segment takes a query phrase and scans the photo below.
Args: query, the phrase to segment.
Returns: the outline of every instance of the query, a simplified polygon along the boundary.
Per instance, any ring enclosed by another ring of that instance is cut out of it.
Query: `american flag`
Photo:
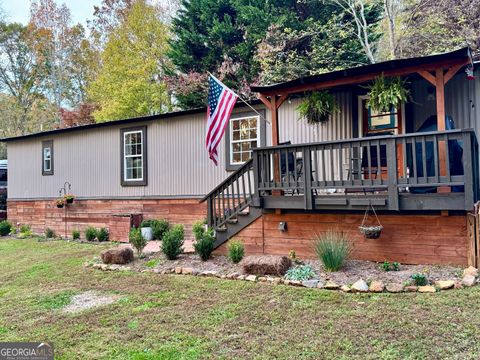
[[[212,75],[209,75],[209,88],[207,114],[206,146],[210,159],[218,166],[218,153],[217,148],[223,136],[232,111],[238,97],[235,93]]]

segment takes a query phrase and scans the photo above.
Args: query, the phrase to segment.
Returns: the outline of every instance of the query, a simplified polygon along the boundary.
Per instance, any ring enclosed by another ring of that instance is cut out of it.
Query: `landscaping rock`
[[[238,280],[245,280],[246,276],[247,275],[239,275],[235,278]]]
[[[383,292],[385,288],[385,286],[382,281],[372,281],[371,285],[370,283],[369,291],[377,293]]]
[[[265,277],[260,277],[259,276],[258,281],[262,282],[266,282],[267,280],[267,278]]]
[[[107,271],[109,268],[110,267],[106,264],[101,264],[101,267],[100,267],[102,271]]]
[[[287,284],[294,286],[302,286],[302,282],[297,280],[289,280],[289,283]]]
[[[340,288],[340,290],[347,293],[351,292],[351,288],[350,287],[346,285],[342,285]]]
[[[128,248],[121,248],[119,249],[113,249],[107,250],[101,253],[101,258],[104,264],[118,264],[122,265],[131,262],[134,258],[134,254],[132,249]]]
[[[474,286],[476,282],[475,276],[471,275],[465,275],[462,280],[462,285],[468,287]]]
[[[454,287],[455,283],[453,280],[440,280],[435,282],[436,287],[440,289],[441,290],[446,290]]]
[[[181,274],[182,272],[182,268],[180,267],[176,267],[175,270],[176,275],[177,274]]]
[[[182,269],[181,273],[184,274],[186,274],[191,275],[193,272],[193,268],[182,268]]]
[[[241,264],[243,268],[245,274],[252,274],[260,276],[265,275],[270,275],[283,276],[286,272],[292,265],[290,258],[283,256],[266,255],[264,256],[248,256],[242,260]]]
[[[327,281],[325,285],[324,284],[324,289],[331,290],[335,290],[339,289],[339,285],[332,281]]]
[[[476,277],[478,276],[478,269],[472,266],[467,267],[469,268],[464,269],[463,276],[470,275]]]
[[[251,281],[255,282],[257,280],[257,276],[255,275],[249,275],[245,277],[246,282],[247,281]]]
[[[362,279],[361,279],[357,281],[351,286],[351,291],[354,292],[368,292],[369,288],[368,284]]]
[[[387,292],[394,293],[398,293],[403,292],[404,288],[405,287],[401,284],[395,283],[390,283],[392,284],[387,284],[386,287]]]
[[[217,276],[217,272],[213,271],[204,271],[200,273],[200,276],[211,277],[215,277]]]
[[[435,293],[436,291],[435,287],[430,285],[426,285],[424,286],[419,286],[418,288],[418,292],[423,293]]]
[[[305,287],[310,288],[315,288],[319,282],[319,280],[315,280],[316,279],[312,280],[308,280],[302,281],[302,285]]]
[[[405,292],[417,292],[418,288],[418,287],[414,285],[411,285],[407,286],[404,288]]]
[[[462,282],[457,280],[455,283],[454,288],[455,289],[462,289],[463,287],[462,283],[460,283]]]
[[[324,288],[325,284],[322,280],[319,280],[319,281],[316,286],[316,288],[320,289]]]
[[[228,274],[226,276],[227,279],[233,279],[237,278],[239,274],[236,272]]]

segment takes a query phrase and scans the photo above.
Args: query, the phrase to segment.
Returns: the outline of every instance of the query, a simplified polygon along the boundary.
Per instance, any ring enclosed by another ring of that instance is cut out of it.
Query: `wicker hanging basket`
[[[363,219],[362,224],[359,228],[360,232],[363,234],[366,239],[377,239],[380,237],[383,227],[380,222],[378,217],[373,206],[370,203],[367,208]],[[371,208],[373,213],[374,214],[377,221],[378,225],[366,225],[366,223],[368,219],[369,209]]]

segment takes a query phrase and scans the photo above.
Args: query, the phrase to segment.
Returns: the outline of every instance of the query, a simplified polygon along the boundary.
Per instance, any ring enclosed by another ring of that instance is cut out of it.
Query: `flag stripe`
[[[215,165],[218,165],[218,146],[224,134],[232,111],[237,99],[237,95],[218,80],[211,75],[209,78],[209,88],[207,114],[206,142],[205,143],[209,158],[213,161]]]

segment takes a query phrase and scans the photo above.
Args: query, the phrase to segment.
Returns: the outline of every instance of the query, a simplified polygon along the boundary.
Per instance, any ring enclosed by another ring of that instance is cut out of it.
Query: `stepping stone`
[[[470,275],[476,277],[478,276],[478,269],[472,266],[467,267],[469,268],[464,269],[463,276]]]
[[[476,281],[475,276],[471,275],[465,275],[462,280],[462,285],[467,287],[471,287],[475,285]]]
[[[398,293],[403,292],[404,288],[405,287],[401,284],[391,283],[393,284],[387,284],[386,287],[387,292],[394,293]]]
[[[435,293],[436,291],[435,287],[430,285],[425,285],[427,286],[419,286],[418,288],[418,292],[423,293]]]
[[[455,283],[453,280],[440,280],[435,282],[436,287],[442,290],[450,289],[454,287]]]
[[[351,291],[354,292],[368,292],[369,288],[368,284],[362,279],[361,279],[357,281],[351,286]]]
[[[317,287],[317,285],[319,282],[319,280],[306,280],[302,282],[302,285],[305,287],[309,288],[313,288]]]
[[[385,287],[385,286],[382,281],[372,281],[370,285],[369,290],[371,292],[380,293],[384,291]]]
[[[324,289],[331,290],[335,290],[339,289],[339,285],[332,281],[326,281],[328,282],[324,285]]]

